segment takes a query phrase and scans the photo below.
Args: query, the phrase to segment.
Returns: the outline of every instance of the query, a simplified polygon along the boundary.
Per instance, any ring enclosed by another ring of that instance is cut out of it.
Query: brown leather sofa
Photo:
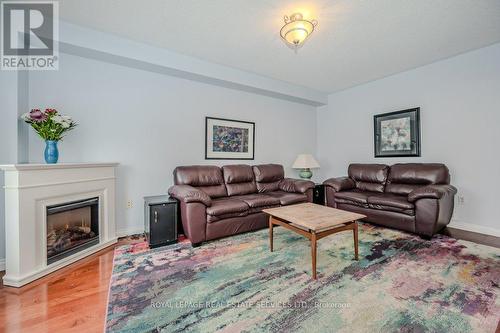
[[[262,209],[305,202],[312,202],[314,183],[310,181],[299,180],[284,178],[284,170],[281,165],[273,164],[252,166],[246,165],[206,166],[179,166],[174,171],[174,185],[167,191],[170,195],[180,201],[181,219],[185,234],[196,247],[201,242],[262,228],[268,226],[268,218]]]
[[[416,233],[427,238],[431,237],[450,222],[454,206],[454,196],[457,192],[456,188],[450,185],[450,176],[448,168],[444,164],[420,163],[408,163],[389,166],[382,164],[351,164],[348,169],[348,177],[332,178],[325,181],[326,198],[328,206],[363,214],[367,216],[366,221],[402,230]]]

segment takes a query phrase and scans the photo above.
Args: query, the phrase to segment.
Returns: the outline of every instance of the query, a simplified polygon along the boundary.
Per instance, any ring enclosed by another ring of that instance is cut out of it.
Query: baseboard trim
[[[475,225],[464,223],[456,223],[452,222],[445,228],[439,233],[441,233],[456,239],[464,240],[484,245],[500,248],[500,239],[498,230],[492,228]]]
[[[0,258],[0,271],[5,271],[6,267],[6,265],[5,258]]]
[[[500,229],[491,228],[491,227],[482,226],[474,224],[459,222],[452,221],[448,226],[450,228],[458,229],[471,232],[487,235],[489,236],[500,237]]]
[[[144,229],[142,228],[135,228],[135,227],[133,228],[124,229],[118,230],[116,232],[116,236],[119,238],[125,237],[138,234],[142,234],[144,233]]]

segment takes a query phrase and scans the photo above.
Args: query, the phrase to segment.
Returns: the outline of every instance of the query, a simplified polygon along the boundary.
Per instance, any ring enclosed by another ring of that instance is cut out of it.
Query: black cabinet
[[[325,193],[325,189],[323,184],[316,184],[313,190],[313,203],[317,204],[324,205],[326,204]]]
[[[177,242],[177,232],[178,210],[178,201],[167,196],[153,196],[144,198],[144,204],[145,216],[144,220],[146,237],[151,248],[172,244]]]

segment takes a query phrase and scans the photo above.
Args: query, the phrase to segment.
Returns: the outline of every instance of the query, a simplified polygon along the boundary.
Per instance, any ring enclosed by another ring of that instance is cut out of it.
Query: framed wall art
[[[374,115],[374,145],[375,157],[416,157],[421,156],[420,131],[420,108],[414,108],[405,110],[382,114]]]
[[[205,119],[205,159],[248,160],[253,160],[255,149],[255,123],[251,122],[227,119],[207,117]]]

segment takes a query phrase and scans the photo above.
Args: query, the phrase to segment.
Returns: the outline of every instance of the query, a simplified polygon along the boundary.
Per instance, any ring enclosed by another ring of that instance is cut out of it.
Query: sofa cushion
[[[258,192],[261,193],[266,193],[274,191],[279,191],[279,186],[281,181],[275,181],[277,182],[260,183],[258,182],[256,183]]]
[[[370,204],[369,203],[368,208],[376,210],[383,211],[395,212],[403,214],[410,216],[414,216],[415,214],[415,210],[413,209],[407,209],[399,208],[391,206],[378,205],[374,204]]]
[[[414,190],[427,185],[449,184],[450,180],[449,170],[444,164],[434,163],[402,163],[391,166],[386,187],[386,192],[396,194],[407,195]]]
[[[392,228],[403,230],[411,232],[415,232],[415,216],[410,216],[406,214],[402,214],[399,212],[395,212],[387,210],[381,210],[358,206],[346,204],[338,204],[337,207],[339,209],[345,210],[362,214],[368,217],[362,220],[386,226]]]
[[[250,214],[258,213],[262,212],[262,210],[270,208],[275,208],[280,207],[280,204],[276,204],[278,205],[263,206],[250,208],[248,212],[250,216]]]
[[[343,191],[341,192],[336,192],[334,195],[335,200],[337,203],[341,203],[359,205],[367,205],[368,203],[367,199],[369,195],[375,194],[374,192],[370,192],[350,191]]]
[[[226,165],[222,167],[223,177],[226,184],[244,183],[249,182],[254,182],[254,176],[252,168],[250,165],[238,164],[240,165]]]
[[[408,201],[407,196],[396,195],[388,193],[384,193],[382,194],[377,194],[369,196],[367,200],[370,208],[382,210],[386,210],[403,213],[409,215],[414,215],[414,204]]]
[[[396,195],[387,193],[382,193],[384,194],[380,194],[370,195],[367,199],[368,204],[377,204],[394,207],[406,209],[413,209],[414,205],[408,201],[407,196]]]
[[[249,207],[246,203],[240,200],[236,200],[229,198],[225,198],[212,201],[212,205],[206,209],[206,213],[209,215],[217,216],[226,214],[231,213],[239,213],[248,211]]]
[[[254,174],[251,166],[247,165],[228,165],[222,167],[223,175],[228,195],[231,196],[247,194],[252,193],[256,193],[257,189],[256,184],[254,178]]]
[[[176,185],[190,185],[195,187],[200,186],[204,186],[219,185],[224,184],[222,173],[221,169],[216,166],[198,166],[180,166],[175,168],[174,173],[174,181]]]
[[[232,218],[244,217],[250,214],[250,209],[249,211],[241,212],[229,213],[216,216],[214,215],[207,215],[207,223],[211,223],[227,219]]]
[[[255,175],[256,182],[271,182],[278,181],[284,178],[284,170],[282,165],[276,164],[265,164],[253,166],[253,171]]]
[[[281,205],[288,205],[306,202],[308,201],[307,195],[299,193],[290,193],[282,191],[276,191],[272,192],[269,192],[265,194],[276,198],[279,199]]]
[[[212,198],[223,197],[227,196],[221,169],[216,166],[181,166],[174,169],[174,185],[189,185],[197,188],[205,193]]]
[[[257,191],[256,185],[255,182],[248,182],[246,183],[226,184],[226,189],[229,197],[230,196],[234,196],[247,194],[256,193]]]
[[[384,189],[387,179],[389,167],[383,164],[350,164],[348,170],[348,174],[350,178],[354,180],[357,189],[361,191],[384,192]]]
[[[249,213],[249,209],[248,205],[244,202],[239,200],[234,200],[230,198],[222,198],[211,201],[213,206],[207,207],[206,211],[207,215],[207,222],[210,223],[229,218],[247,216]]]
[[[269,195],[263,194],[252,194],[248,195],[245,195],[232,197],[232,199],[236,199],[245,202],[250,208],[265,207],[276,206],[280,205],[280,200],[277,198]]]
[[[258,192],[267,192],[278,191],[280,182],[284,177],[284,170],[282,165],[276,164],[266,164],[260,165],[253,166],[253,172],[255,176],[256,184]]]

